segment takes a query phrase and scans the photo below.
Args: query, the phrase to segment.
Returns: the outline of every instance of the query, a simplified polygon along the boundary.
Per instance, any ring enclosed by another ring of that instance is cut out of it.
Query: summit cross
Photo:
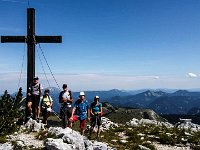
[[[25,36],[1,36],[1,43],[27,43],[27,81],[27,93],[28,91],[29,85],[30,85],[35,75],[35,45],[38,43],[62,43],[62,36],[39,36],[35,35],[35,9],[33,8],[28,8],[27,11],[27,35]]]

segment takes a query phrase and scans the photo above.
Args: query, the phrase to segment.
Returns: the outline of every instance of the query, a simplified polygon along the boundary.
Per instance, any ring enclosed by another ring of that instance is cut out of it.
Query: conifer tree
[[[8,134],[13,132],[17,130],[18,128],[18,126],[16,124],[17,119],[21,118],[23,114],[22,111],[20,104],[21,104],[23,96],[22,93],[22,89],[20,88],[18,93],[16,97],[13,98],[7,91],[7,89],[4,93],[3,96],[0,97],[0,130],[0,134]]]

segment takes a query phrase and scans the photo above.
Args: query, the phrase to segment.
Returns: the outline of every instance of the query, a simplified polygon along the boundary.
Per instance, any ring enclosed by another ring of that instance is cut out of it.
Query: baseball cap
[[[67,88],[67,84],[63,84],[63,88]]]
[[[39,78],[38,77],[34,77],[33,80],[39,80]]]

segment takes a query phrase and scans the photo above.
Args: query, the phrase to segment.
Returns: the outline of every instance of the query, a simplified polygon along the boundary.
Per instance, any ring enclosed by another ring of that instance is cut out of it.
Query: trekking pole
[[[61,120],[58,114],[52,109],[52,111],[54,114],[59,120],[60,121]]]

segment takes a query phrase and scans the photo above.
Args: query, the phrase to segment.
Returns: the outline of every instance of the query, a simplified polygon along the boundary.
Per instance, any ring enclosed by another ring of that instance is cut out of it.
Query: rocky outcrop
[[[154,120],[144,119],[139,119],[141,120],[134,118],[133,119],[126,123],[128,125],[134,127],[138,127],[139,125],[152,124],[159,126],[164,126],[168,128],[172,128],[175,127],[185,129],[189,129],[193,131],[200,131],[200,125],[192,123],[191,121],[193,120],[189,119],[180,119],[181,122],[179,122],[174,126],[175,125],[168,123],[170,122],[162,122]]]
[[[45,147],[49,150],[75,150],[79,149],[92,150],[112,150],[112,148],[108,147],[109,146],[105,143],[99,142],[96,141],[92,142],[85,137],[81,135],[80,134],[80,133],[69,128],[61,129],[63,128],[57,127],[58,128],[51,127],[48,132],[51,134],[53,134],[57,137],[56,139],[50,138],[49,137],[45,143]]]
[[[11,150],[15,148],[13,147],[20,149],[29,149],[30,147],[35,148],[41,148],[45,147],[49,150],[113,150],[113,148],[110,148],[106,143],[88,140],[85,136],[80,135],[80,133],[70,128],[66,128],[64,129],[60,127],[50,127],[47,131],[49,135],[52,135],[56,138],[47,138],[46,142],[45,143],[41,140],[36,139],[34,131],[35,132],[39,132],[42,128],[45,132],[44,124],[40,123],[38,123],[34,120],[30,119],[22,128],[19,132],[12,135],[7,136],[7,139],[9,142],[2,144],[0,144],[0,149]],[[108,124],[105,126],[105,130],[109,129],[110,127],[115,126],[114,123],[104,118],[104,122]],[[15,142],[15,146],[12,145],[11,142]]]
[[[31,117],[28,122],[23,126],[30,131],[37,132],[38,132],[42,129],[44,129],[44,124],[40,123],[38,123],[35,119],[34,121]]]
[[[192,123],[191,120],[192,119],[183,119],[181,124],[181,122],[180,122],[175,125],[176,127],[186,129],[191,129],[193,131],[200,131],[200,125]]]
[[[159,126],[164,126],[170,128],[175,127],[173,125],[167,122],[160,122],[155,120],[143,119],[139,120],[135,118],[134,118],[125,124],[127,124],[127,125],[135,127],[140,126],[138,125],[152,124]]]
[[[105,117],[100,118],[102,119],[102,124],[100,128],[102,132],[110,129],[111,128],[112,129],[118,127],[118,124],[111,121],[107,118]]]
[[[43,141],[41,140],[36,139],[35,135],[32,133],[25,133],[21,132],[23,133],[18,133],[11,135],[8,136],[9,141],[14,142],[16,142],[16,146],[20,149],[21,147],[22,149],[26,147],[32,147],[39,148],[44,147]]]
[[[12,144],[8,142],[9,143],[0,144],[0,150],[13,150],[13,148]]]

